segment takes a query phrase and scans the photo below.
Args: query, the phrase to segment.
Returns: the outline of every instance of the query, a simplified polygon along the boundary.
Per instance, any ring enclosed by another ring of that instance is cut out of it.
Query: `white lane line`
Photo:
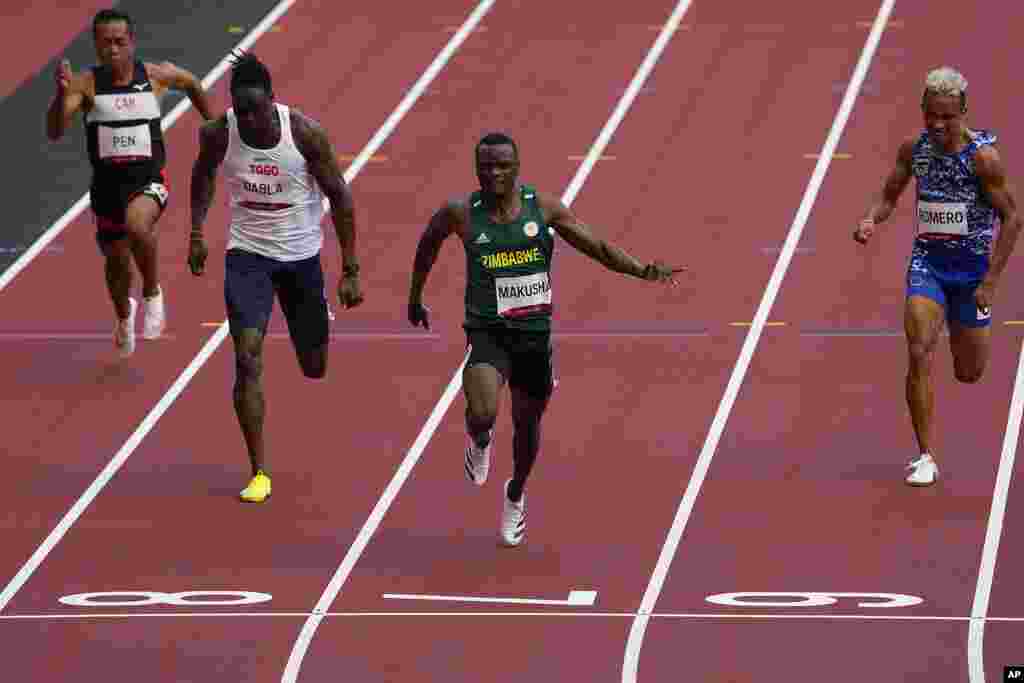
[[[116,473],[170,405],[227,335],[227,327],[224,326],[215,333],[186,368],[156,405],[144,419],[125,443],[71,507],[32,555],[0,593],[0,613],[5,608],[20,588],[24,585],[70,528]]]
[[[316,604],[312,612],[303,625],[294,644],[281,679],[291,682],[297,680],[302,661],[319,625],[328,609],[333,602],[402,486],[414,467],[444,415],[460,389],[462,371],[468,358],[467,353],[417,437],[392,479],[387,486]],[[464,32],[470,33],[471,28]]]
[[[808,185],[737,361],[702,448],[642,600],[638,615],[632,624],[625,650],[622,675],[622,683],[636,683],[640,652],[649,616],[653,611],[707,472],[772,307],[792,258],[829,165],[896,0],[884,0],[881,6],[823,147]]]
[[[0,291],[1,291],[81,213],[90,205],[89,193],[87,192],[53,224],[5,271],[0,276]],[[264,34],[291,8],[296,0],[282,0],[235,46],[234,50],[247,50]],[[230,67],[230,52],[201,80],[204,89],[209,89]],[[162,119],[161,128],[166,132],[191,105],[189,98],[184,98]]]
[[[302,661],[322,618],[336,598],[372,535],[376,530],[401,487],[416,463],[440,420],[461,387],[463,367],[468,359],[468,352],[419,435],[342,561],[314,609],[314,613],[305,623],[294,646],[281,679],[283,683],[294,683],[297,679]],[[571,205],[651,71],[686,9],[693,0],[681,0],[634,76],[629,86],[582,162],[562,197],[563,204]],[[473,29],[468,21],[455,37],[464,36]]]
[[[1007,425],[993,495],[971,614],[972,618],[968,635],[968,662],[970,683],[985,683],[983,654],[985,618],[987,614],[1010,485],[1012,477],[1015,457],[1024,411],[1024,344],[1022,344],[1017,373],[1010,406]]]
[[[647,615],[650,619],[699,620],[823,620],[959,622],[1024,622],[1024,617],[990,617],[981,620],[967,616],[907,615],[877,614],[866,615],[850,614],[740,614],[711,613],[656,613]],[[316,614],[321,619],[328,618],[391,617],[398,618],[421,617],[457,617],[517,618],[528,617],[590,618],[636,618],[638,612],[628,612],[495,611],[459,611],[430,612],[426,611],[403,612],[399,611],[335,611]],[[305,611],[293,612],[179,612],[170,610],[165,612],[79,613],[28,614],[0,615],[0,621],[23,621],[158,618],[304,618],[313,614]]]
[[[0,594],[0,613],[4,609],[16,593],[38,568],[51,551],[120,468],[190,382],[193,377],[228,336],[229,328],[227,321],[223,321],[190,364],[184,370],[111,460],[68,511],[49,535],[17,573]],[[403,99],[344,174],[346,182],[351,183],[375,150],[380,147],[396,126],[458,46],[455,36],[424,73],[416,85]],[[295,0],[288,0],[277,7],[282,10],[267,16],[251,33],[250,37],[266,31],[273,23]],[[238,45],[245,50],[256,38],[248,38]],[[489,7],[495,0],[485,0],[480,7]],[[479,7],[474,16],[480,13]]]
[[[591,606],[596,602],[597,591],[589,591],[571,590],[566,600],[546,599],[470,596],[457,596],[418,594],[396,594],[386,593],[381,596],[386,599],[413,600],[453,602],[546,605],[571,606]]]

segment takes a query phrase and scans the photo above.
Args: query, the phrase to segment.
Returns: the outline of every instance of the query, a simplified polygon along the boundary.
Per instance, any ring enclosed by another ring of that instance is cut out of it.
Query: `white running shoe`
[[[493,444],[493,434],[494,430],[489,430],[489,438],[488,445],[482,449],[478,448],[471,436],[468,440],[468,444],[465,452],[464,467],[466,476],[470,481],[478,486],[482,486],[486,481],[489,471],[491,448]]]
[[[928,486],[934,484],[940,475],[937,466],[932,458],[929,454],[922,454],[918,459],[909,463],[905,468],[911,472],[906,478],[906,483],[912,486]]]
[[[126,319],[118,319],[115,325],[114,332],[114,342],[119,354],[123,358],[132,355],[135,349],[135,320],[137,305],[137,301],[133,298],[129,297],[130,309],[130,316]]]
[[[500,532],[503,544],[511,547],[518,546],[524,539],[526,526],[525,517],[525,491],[518,502],[512,502],[508,496],[508,489],[511,479],[505,482],[503,498],[503,509]]]
[[[165,329],[166,319],[165,308],[162,287],[158,286],[158,291],[156,295],[152,297],[144,297],[143,301],[144,313],[143,338],[147,339],[155,339],[159,338]]]

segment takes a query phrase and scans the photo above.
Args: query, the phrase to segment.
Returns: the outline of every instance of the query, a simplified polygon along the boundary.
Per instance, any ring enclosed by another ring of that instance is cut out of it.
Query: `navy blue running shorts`
[[[229,249],[225,257],[225,300],[231,332],[234,336],[244,329],[257,329],[265,335],[272,312],[274,298],[276,294],[293,343],[297,350],[311,350],[326,344],[329,336],[328,306],[325,295],[324,277],[319,254],[299,261],[280,261],[238,249]]]

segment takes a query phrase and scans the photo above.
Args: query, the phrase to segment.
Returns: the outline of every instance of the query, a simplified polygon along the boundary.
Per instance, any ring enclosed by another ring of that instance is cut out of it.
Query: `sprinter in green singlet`
[[[450,201],[433,215],[418,243],[409,293],[408,317],[411,324],[429,329],[429,310],[422,303],[422,290],[444,240],[454,233],[461,239],[467,256],[466,312],[464,326],[471,352],[463,374],[468,440],[464,463],[467,479],[482,486],[489,472],[491,444],[501,390],[507,381],[512,400],[514,476],[505,483],[500,533],[504,545],[519,546],[525,535],[525,485],[540,447],[540,423],[554,385],[551,336],[552,290],[550,274],[555,232],[569,244],[611,270],[646,280],[678,284],[673,275],[683,270],[656,261],[645,265],[620,249],[598,238],[557,198],[518,181],[519,157],[516,143],[504,133],[490,133],[481,139],[475,149],[476,170],[481,189],[465,200]]]

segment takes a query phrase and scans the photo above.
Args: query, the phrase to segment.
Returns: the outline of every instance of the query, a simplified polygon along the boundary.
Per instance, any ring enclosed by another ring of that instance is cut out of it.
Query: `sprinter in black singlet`
[[[75,74],[65,59],[56,72],[56,94],[47,112],[47,136],[54,141],[61,139],[78,111],[82,112],[86,129],[89,158],[94,170],[89,197],[97,225],[97,240],[105,258],[106,283],[118,318],[114,331],[114,342],[122,357],[134,352],[136,299],[132,298],[133,260],[141,273],[144,310],[143,338],[158,339],[165,327],[166,318],[163,294],[159,284],[156,223],[166,205],[169,196],[163,172],[165,155],[161,124],[160,98],[170,89],[183,90],[206,121],[213,118],[204,88],[193,74],[170,63],[155,64],[137,60],[134,27],[130,17],[114,9],[100,11],[93,19],[93,33],[99,64]]]
[[[466,318],[464,323],[470,354],[463,375],[469,442],[463,463],[467,479],[482,486],[489,472],[491,443],[501,389],[507,381],[512,399],[514,474],[505,484],[500,532],[504,545],[519,546],[525,535],[525,485],[539,450],[541,420],[554,386],[551,337],[552,293],[550,271],[556,233],[573,247],[611,270],[647,280],[677,284],[674,275],[682,270],[656,261],[645,265],[617,247],[597,237],[559,199],[518,182],[519,158],[516,143],[507,134],[493,133],[481,138],[475,153],[476,169],[481,189],[466,200],[450,202],[433,215],[417,245],[407,315],[411,324],[429,327],[428,310],[422,303],[422,289],[446,237],[459,235],[467,256]]]

